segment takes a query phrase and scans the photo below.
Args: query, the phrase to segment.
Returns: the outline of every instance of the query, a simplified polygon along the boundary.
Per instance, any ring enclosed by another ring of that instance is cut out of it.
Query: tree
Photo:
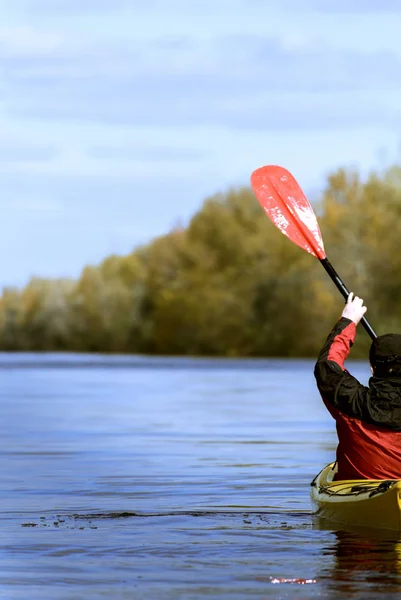
[[[77,281],[32,279],[24,290],[6,289],[0,301],[0,347],[5,350],[60,350],[170,354],[245,356],[316,356],[329,328],[341,312],[342,301],[332,282],[316,261],[289,241],[266,218],[251,190],[246,187],[231,190],[208,198],[186,227],[179,227],[124,256],[109,256],[98,266],[87,266]],[[368,317],[379,333],[401,330],[401,316],[398,304],[401,288],[401,255],[398,251],[401,216],[401,167],[394,167],[381,174],[373,173],[364,181],[356,171],[340,169],[328,177],[327,185],[315,207],[328,256],[350,289],[364,298],[369,310]],[[365,356],[370,342],[368,336],[359,334],[353,356]]]

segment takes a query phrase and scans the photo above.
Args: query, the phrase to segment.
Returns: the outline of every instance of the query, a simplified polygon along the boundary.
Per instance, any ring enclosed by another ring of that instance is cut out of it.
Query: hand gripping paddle
[[[251,186],[258,200],[268,217],[279,230],[297,245],[319,259],[321,263],[345,299],[347,299],[350,293],[326,256],[319,226],[316,217],[310,204],[297,182],[290,172],[280,166],[270,165],[259,168],[252,173],[251,180]],[[371,338],[374,339],[377,335],[365,317],[361,318],[361,323]]]

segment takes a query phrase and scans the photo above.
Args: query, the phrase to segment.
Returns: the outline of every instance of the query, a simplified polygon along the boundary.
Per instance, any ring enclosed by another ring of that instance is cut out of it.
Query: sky
[[[0,257],[0,287],[25,285],[31,277],[78,277],[85,264],[97,264],[109,254],[125,254],[191,219],[207,197],[248,183],[252,171],[265,164],[280,164],[292,172],[311,199],[324,187],[328,174],[340,167],[356,168],[363,174],[401,160],[401,1],[393,0],[168,0],[0,0]]]

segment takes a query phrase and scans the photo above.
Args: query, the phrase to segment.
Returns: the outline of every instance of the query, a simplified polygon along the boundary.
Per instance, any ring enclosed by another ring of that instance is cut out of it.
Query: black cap
[[[387,364],[393,362],[401,362],[401,334],[391,333],[376,337],[373,341],[369,353],[369,358],[370,362],[373,367],[379,363],[383,363]]]

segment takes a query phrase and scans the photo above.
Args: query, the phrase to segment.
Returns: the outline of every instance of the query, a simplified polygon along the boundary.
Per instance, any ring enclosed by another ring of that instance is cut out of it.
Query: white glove
[[[348,297],[347,302],[342,312],[341,316],[349,319],[353,321],[357,325],[367,310],[367,306],[363,306],[363,299],[356,297],[352,297],[355,295],[351,292]]]

